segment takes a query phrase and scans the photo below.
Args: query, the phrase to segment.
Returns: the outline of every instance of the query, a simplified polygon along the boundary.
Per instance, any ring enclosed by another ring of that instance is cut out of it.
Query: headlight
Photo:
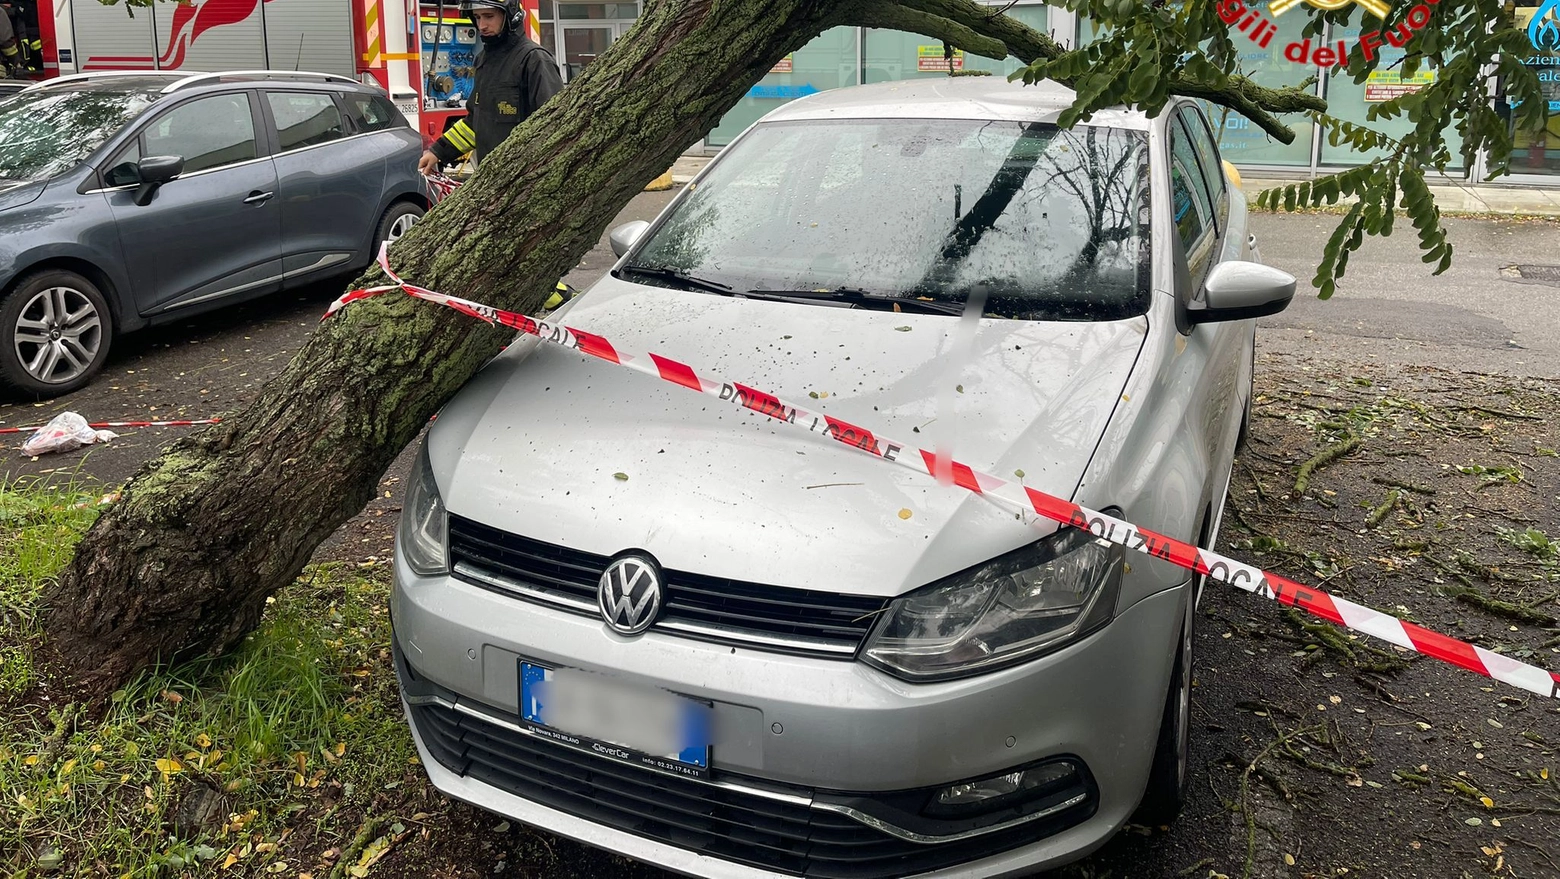
[[[397,541],[401,552],[412,570],[421,577],[447,573],[449,569],[447,554],[447,516],[432,473],[426,442],[417,457],[407,488],[405,501],[399,523]]]
[[[869,639],[864,655],[866,661],[896,676],[912,680],[942,679],[980,673],[1028,659],[1088,634],[1109,621],[1113,615],[1124,555],[1123,549],[1073,527],[1065,528],[1031,545],[893,601]]]

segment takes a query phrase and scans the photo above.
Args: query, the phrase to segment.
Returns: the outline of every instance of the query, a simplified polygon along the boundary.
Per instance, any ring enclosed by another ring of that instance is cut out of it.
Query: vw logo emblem
[[[612,563],[601,576],[598,589],[598,603],[603,619],[616,632],[626,635],[637,635],[648,629],[659,614],[663,589],[659,573],[652,562],[642,557],[627,556]]]

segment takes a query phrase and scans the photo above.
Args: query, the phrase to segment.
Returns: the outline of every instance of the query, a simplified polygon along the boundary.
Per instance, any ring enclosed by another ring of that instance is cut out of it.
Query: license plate
[[[557,741],[607,757],[693,777],[706,777],[709,767],[711,706],[662,690],[631,685],[605,675],[568,668],[553,668],[521,660],[519,664],[521,717],[533,731]]]

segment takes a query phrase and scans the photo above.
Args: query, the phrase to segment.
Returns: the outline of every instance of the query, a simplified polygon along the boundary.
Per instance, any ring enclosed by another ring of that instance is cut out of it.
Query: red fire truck
[[[97,0],[0,0],[10,4],[32,51],[29,59],[38,78],[105,70],[304,70],[344,75],[381,85],[428,141],[438,136],[463,113],[464,100],[469,94],[476,34],[453,0],[425,5],[413,0],[182,0],[131,8],[122,1],[107,7]],[[523,0],[530,38],[539,40],[538,0]]]

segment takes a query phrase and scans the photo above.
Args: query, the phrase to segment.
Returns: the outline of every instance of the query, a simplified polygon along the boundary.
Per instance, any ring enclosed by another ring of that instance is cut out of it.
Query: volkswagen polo
[[[685,874],[709,877],[1012,876],[1089,854],[1128,821],[1169,822],[1184,800],[1196,582],[1185,570],[1033,517],[746,409],[726,408],[671,384],[522,336],[443,408],[420,451],[399,526],[392,605],[395,659],[413,736],[434,785],[448,795],[553,832]],[[1063,131],[1054,122],[1074,96],[1062,88],[966,77],[828,91],[770,113],[729,147],[653,221],[614,229],[615,268],[554,318],[631,350],[651,351],[820,410],[1186,541],[1211,545],[1251,401],[1254,318],[1286,307],[1295,279],[1258,263],[1244,196],[1228,179],[1203,112],[1192,102],[1174,102],[1155,118],[1120,108]]]

